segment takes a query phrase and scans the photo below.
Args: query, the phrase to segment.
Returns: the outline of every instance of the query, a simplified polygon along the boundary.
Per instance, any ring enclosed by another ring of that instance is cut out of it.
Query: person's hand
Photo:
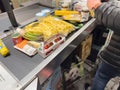
[[[89,9],[95,9],[101,5],[102,4],[100,0],[87,0],[87,5]]]

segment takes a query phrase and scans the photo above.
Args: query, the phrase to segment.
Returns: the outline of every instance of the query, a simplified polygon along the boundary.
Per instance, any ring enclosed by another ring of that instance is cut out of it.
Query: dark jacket
[[[104,3],[96,9],[95,13],[97,22],[99,23],[97,24],[102,24],[107,27],[114,31],[114,34],[113,34],[110,42],[108,46],[102,51],[101,51],[99,55],[101,59],[105,62],[114,66],[115,67],[120,69],[120,1],[113,1],[109,2],[106,2]]]

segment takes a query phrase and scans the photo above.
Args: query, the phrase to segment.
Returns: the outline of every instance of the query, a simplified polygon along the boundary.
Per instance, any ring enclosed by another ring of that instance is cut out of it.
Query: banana
[[[28,40],[36,41],[40,39],[38,37],[34,37],[25,35],[23,37]]]
[[[43,19],[43,20],[39,22],[38,20],[38,22],[34,22],[26,26],[24,29],[25,30],[23,34],[24,34],[23,37],[29,40],[38,40],[42,37],[40,36],[43,36],[44,40],[48,39],[52,36],[56,34],[60,33],[64,35],[67,35],[74,30],[75,30],[74,27],[75,29],[74,25],[71,24],[62,20],[52,16],[49,16]]]
[[[34,36],[40,36],[41,34],[33,32],[26,32],[26,34]]]
[[[26,39],[35,41],[40,40],[41,40],[42,36],[41,35],[29,32],[27,32],[22,36]]]

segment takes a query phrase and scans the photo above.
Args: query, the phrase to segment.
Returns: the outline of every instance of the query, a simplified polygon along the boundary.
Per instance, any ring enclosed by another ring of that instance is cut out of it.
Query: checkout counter
[[[50,55],[46,58],[45,59],[41,56],[38,54],[32,57],[30,57],[13,48],[13,44],[11,39],[10,36],[7,37],[3,39],[4,42],[10,51],[10,56],[3,58],[5,57],[0,56],[0,67],[4,68],[3,69],[0,69],[0,88],[1,90],[27,90],[29,89],[24,89],[28,86],[37,78],[39,78],[39,82],[41,86],[52,74],[55,70],[68,56],[79,46],[80,42],[82,42],[88,34],[92,32],[96,25],[95,23],[95,19],[93,18],[86,22],[82,28],[74,32],[68,36],[65,42]],[[22,7],[18,9],[14,10],[14,13],[18,23],[22,26],[23,26],[35,20],[36,20],[37,17],[35,15],[36,13],[41,11],[41,9],[48,8],[52,11],[53,11],[53,9],[39,4],[35,4],[23,7]],[[0,32],[2,32],[12,26],[11,25],[11,24],[6,13],[2,13],[4,14],[0,14]],[[48,75],[44,75],[44,73],[42,72],[47,71],[45,70],[50,71]],[[1,70],[3,70],[3,72],[3,73],[2,73]],[[3,88],[3,87],[7,87],[4,89]],[[6,73],[7,74],[3,74],[4,73]],[[5,85],[6,84],[8,85]]]

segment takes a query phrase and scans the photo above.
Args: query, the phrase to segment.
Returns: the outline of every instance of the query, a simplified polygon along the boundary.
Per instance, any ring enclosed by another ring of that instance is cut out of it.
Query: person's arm
[[[116,31],[120,33],[120,1],[116,2],[107,2],[103,3],[98,7],[97,8],[95,11],[95,13],[96,19],[99,24],[102,24],[107,27],[115,31],[113,32],[117,32]]]

